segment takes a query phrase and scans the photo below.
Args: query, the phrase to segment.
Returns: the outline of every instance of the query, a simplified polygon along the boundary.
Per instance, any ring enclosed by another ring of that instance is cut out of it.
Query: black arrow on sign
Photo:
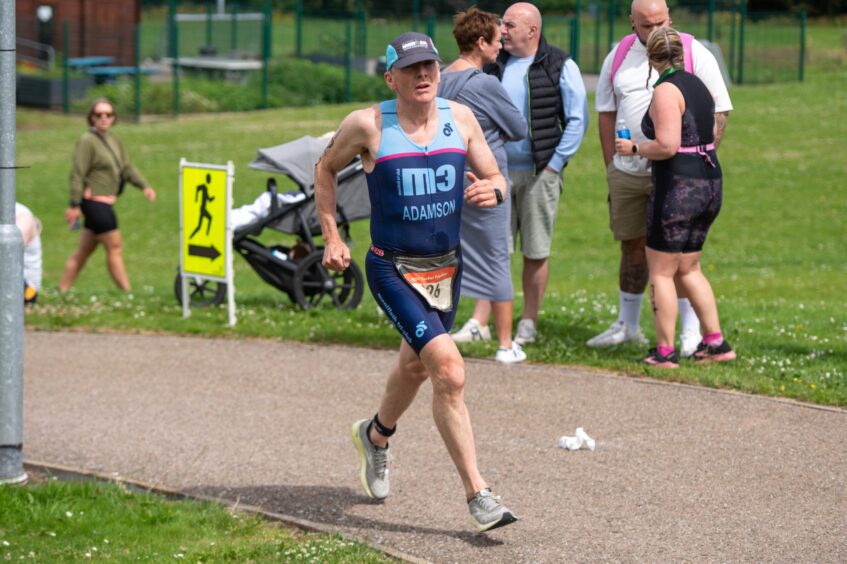
[[[211,246],[189,245],[188,254],[190,255],[209,258],[210,260],[214,260],[222,254],[213,245]]]

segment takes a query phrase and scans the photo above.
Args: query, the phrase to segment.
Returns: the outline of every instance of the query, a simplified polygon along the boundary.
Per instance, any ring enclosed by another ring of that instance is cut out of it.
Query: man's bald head
[[[661,27],[667,27],[671,25],[672,21],[669,15],[669,10],[665,0],[633,0],[631,6],[631,12],[630,19],[634,30],[640,42],[646,45],[647,38],[654,29]]]
[[[534,5],[527,2],[518,2],[510,6],[504,14],[501,26],[501,33],[505,49],[511,55],[517,57],[525,57],[534,55],[537,51],[540,40],[542,19],[539,11]]]

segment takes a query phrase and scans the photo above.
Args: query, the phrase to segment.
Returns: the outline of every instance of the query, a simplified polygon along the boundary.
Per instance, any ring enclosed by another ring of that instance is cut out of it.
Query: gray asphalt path
[[[187,492],[234,499],[330,527],[420,558],[438,562],[728,561],[847,562],[847,411],[561,367],[501,366],[489,361],[467,361],[467,401],[474,425],[481,472],[522,521],[484,536],[471,531],[460,483],[431,419],[428,384],[400,424],[393,446],[392,495],[385,503],[371,503],[359,489],[356,454],[350,440],[350,423],[374,413],[393,352],[276,342],[131,335],[27,332],[25,336],[25,458],[135,479]],[[580,426],[598,441],[595,452],[557,449],[557,438]]]

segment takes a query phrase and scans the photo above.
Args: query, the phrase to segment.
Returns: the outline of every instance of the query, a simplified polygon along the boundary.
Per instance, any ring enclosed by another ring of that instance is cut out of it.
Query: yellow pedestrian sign
[[[183,263],[185,272],[223,279],[226,277],[226,265],[227,171],[187,166],[182,168],[182,187]]]
[[[183,283],[183,306],[184,318],[189,315],[190,298],[188,294],[189,278],[198,281],[202,279],[215,280],[227,283],[230,303],[230,326],[235,323],[232,257],[232,231],[229,225],[228,217],[232,201],[232,184],[234,177],[234,167],[231,161],[224,165],[191,163],[182,158],[180,162],[180,196],[181,246],[180,267]]]

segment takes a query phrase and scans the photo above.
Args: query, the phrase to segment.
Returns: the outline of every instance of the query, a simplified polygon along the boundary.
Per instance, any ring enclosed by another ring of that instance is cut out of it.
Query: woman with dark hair
[[[696,362],[703,363],[735,360],[736,354],[722,335],[714,293],[700,266],[700,256],[709,228],[719,213],[722,202],[722,173],[714,145],[714,101],[710,92],[699,78],[683,69],[683,46],[679,34],[671,28],[659,28],[652,32],[647,41],[647,51],[650,64],[659,74],[648,111],[642,122],[642,131],[650,142],[637,144],[625,139],[616,139],[616,149],[619,155],[640,155],[652,161],[653,188],[648,204],[646,251],[650,276],[651,296],[658,344],[643,361],[648,364],[664,368],[678,368],[678,357],[674,348],[674,335],[677,313],[677,287],[686,293],[701,323],[704,337],[693,356]]]
[[[128,292],[131,288],[122,257],[122,240],[113,206],[127,181],[143,190],[144,196],[151,202],[155,201],[156,193],[130,161],[122,143],[110,130],[117,121],[114,105],[107,99],[99,98],[92,103],[87,118],[90,129],[81,136],[76,145],[70,179],[70,201],[64,217],[73,230],[79,225],[81,215],[85,220],[78,247],[66,262],[59,287],[62,292],[70,289],[88,259],[100,243],[106,248],[108,271],[118,287]]]
[[[471,205],[464,206],[462,214],[461,239],[464,262],[461,295],[477,299],[471,319],[452,336],[457,343],[491,339],[487,319],[493,310],[495,330],[499,345],[495,358],[498,362],[513,363],[525,360],[526,355],[512,339],[513,291],[509,253],[510,217],[510,200],[506,199],[494,208],[483,208]],[[522,139],[528,134],[526,121],[519,110],[515,108],[505,90],[496,78],[481,72],[482,66],[494,62],[501,48],[498,15],[472,8],[455,16],[453,33],[460,51],[459,58],[443,70],[438,95],[467,105],[474,113],[481,126],[501,172],[508,182],[507,160],[504,142]]]

